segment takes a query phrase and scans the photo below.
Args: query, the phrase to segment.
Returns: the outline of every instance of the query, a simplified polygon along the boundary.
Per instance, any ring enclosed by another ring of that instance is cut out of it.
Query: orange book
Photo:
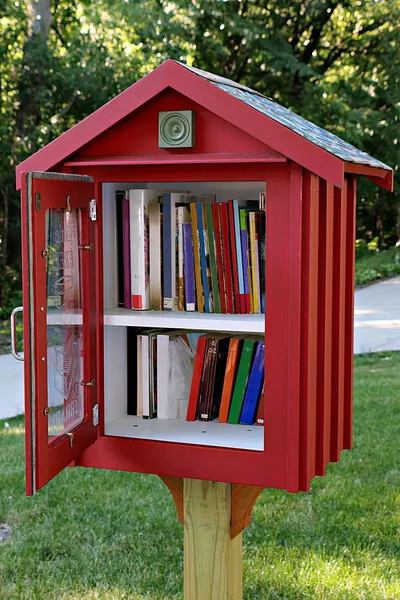
[[[256,419],[255,421],[255,425],[264,425],[264,382],[262,388],[262,389],[258,406]]]
[[[198,340],[194,364],[193,373],[190,392],[186,420],[189,421],[196,421],[197,417],[199,395],[203,370],[203,366],[207,340],[206,336],[201,336]]]
[[[200,262],[200,258],[198,224],[196,208],[196,203],[190,203],[190,211],[192,223],[193,248],[194,256],[195,287],[196,291],[197,305],[197,312],[204,312],[204,297],[201,277]]]
[[[231,338],[229,346],[224,380],[218,422],[227,423],[230,406],[235,380],[243,343],[243,341],[246,336],[240,335]]]

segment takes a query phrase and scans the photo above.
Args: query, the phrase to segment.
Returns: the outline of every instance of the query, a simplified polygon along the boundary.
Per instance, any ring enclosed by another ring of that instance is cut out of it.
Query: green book
[[[235,382],[228,419],[228,423],[234,424],[238,424],[250,372],[254,351],[257,341],[262,338],[254,336],[244,340],[238,369]]]
[[[213,294],[214,306],[214,313],[221,313],[218,279],[217,270],[217,266],[215,246],[215,235],[213,227],[212,210],[211,203],[204,203],[205,208],[207,229],[209,252],[210,262],[211,278]]]

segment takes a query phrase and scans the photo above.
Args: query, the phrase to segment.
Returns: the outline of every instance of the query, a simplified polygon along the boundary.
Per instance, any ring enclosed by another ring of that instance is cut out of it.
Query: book
[[[217,349],[217,355],[215,363],[215,369],[213,377],[213,386],[211,389],[211,399],[210,403],[211,409],[211,419],[214,419],[218,417],[219,413],[223,387],[230,339],[230,336],[227,336],[219,339]]]
[[[225,278],[225,284],[227,313],[231,314],[235,314],[235,306],[234,287],[232,271],[232,264],[230,244],[229,227],[228,207],[226,203],[220,203],[218,207],[220,215],[221,230],[222,259]]]
[[[220,399],[213,400],[215,383],[216,371],[218,360],[220,344],[221,344],[221,359],[223,360],[227,353],[229,341],[229,337],[224,333],[209,333],[205,335],[206,339],[206,348],[205,352],[201,386],[199,396],[198,418],[202,421],[208,421],[214,418],[213,414],[217,417]],[[213,407],[214,403],[217,406]]]
[[[250,283],[249,260],[248,261],[249,253],[249,240],[247,222],[248,224],[248,209],[239,209],[240,228],[241,248],[244,288],[244,310],[247,315],[251,312],[250,289]]]
[[[238,253],[240,254],[241,250],[241,246],[237,244],[237,240],[235,230],[235,221],[234,216],[233,201],[229,199],[228,204],[229,230],[230,247],[232,266],[232,276],[234,292],[234,314],[242,314],[242,309],[239,288],[239,278],[238,257]]]
[[[150,309],[155,310],[162,310],[162,289],[161,272],[162,258],[161,254],[162,250],[161,243],[161,217],[162,215],[161,210],[162,206],[158,203],[151,203],[149,206],[149,279]]]
[[[124,307],[128,309],[132,309],[131,286],[131,263],[130,240],[130,227],[129,204],[128,192],[123,192],[124,196],[122,203],[122,241],[123,249],[122,247],[123,269],[123,283],[124,303]]]
[[[194,354],[185,334],[186,333],[178,330],[173,332],[165,332],[157,334],[157,364],[158,418],[163,419],[178,419],[187,417],[188,405],[194,366]]]
[[[241,241],[240,224],[239,207],[238,200],[234,199],[231,200],[233,208],[234,222],[234,228],[236,247],[237,265],[238,277],[239,295],[239,299],[241,310],[240,309],[241,314],[246,314],[246,306],[244,284],[243,259],[242,261]]]
[[[211,205],[212,211],[212,224],[215,242],[215,250],[217,266],[217,285],[219,290],[220,312],[224,314],[227,314],[226,293],[226,278],[223,260],[223,254],[222,237],[219,204],[215,203]]]
[[[149,203],[157,203],[160,191],[147,189],[130,189],[128,193],[129,203],[130,243],[131,271],[131,296],[132,308],[135,310],[146,310],[150,309],[149,268]]]
[[[255,425],[264,425],[264,409],[265,387],[265,379],[264,379],[260,396],[255,423]]]
[[[264,377],[264,366],[265,344],[264,340],[259,340],[257,344],[252,365],[241,412],[239,422],[243,424],[250,425],[254,423],[262,385]]]
[[[228,418],[228,423],[238,424],[247,385],[255,347],[257,342],[260,338],[256,336],[249,336],[244,340],[234,388]]]
[[[195,311],[196,307],[195,286],[194,261],[193,245],[192,222],[183,223],[182,229],[183,231],[183,259],[184,281],[184,306],[187,311]]]
[[[206,255],[205,241],[203,219],[203,205],[200,203],[196,203],[197,223],[198,236],[199,244],[200,266],[201,272],[201,283],[203,291],[204,301],[204,312],[209,313],[211,312],[210,300],[209,279],[209,272],[207,268]]]
[[[260,226],[258,239],[259,241],[259,283],[260,287],[261,307],[261,312],[265,314],[265,303],[266,281],[265,275],[266,259],[266,228],[265,213],[260,211]]]
[[[178,233],[178,288],[177,292],[178,298],[178,310],[185,310],[185,298],[184,275],[184,252],[183,229],[183,225],[190,223],[190,213],[189,204],[184,205],[179,205],[176,210]]]
[[[163,226],[162,237],[163,259],[163,309],[169,311],[178,310],[177,279],[177,253],[178,245],[177,214],[176,212],[177,204],[185,203],[186,193],[162,193],[163,211]]]
[[[231,401],[233,391],[242,348],[245,335],[240,335],[230,338],[227,360],[221,397],[220,409],[218,418],[219,422],[224,423],[228,422],[228,417]]]
[[[142,337],[138,334],[136,339],[137,345],[137,380],[136,399],[137,397],[136,404],[136,415],[143,417],[143,387],[142,364]]]
[[[209,203],[204,204],[207,233],[211,278],[212,295],[214,307],[214,312],[221,313],[220,297],[219,292],[217,269],[216,251],[215,234],[212,213],[212,205]]]
[[[123,224],[123,203],[125,195],[125,191],[115,191],[116,207],[116,230],[117,252],[118,267],[117,271],[118,275],[118,306],[123,307],[125,302],[124,295],[124,267]]]
[[[187,421],[195,421],[197,418],[199,394],[202,380],[203,366],[207,340],[207,336],[203,335],[198,338],[194,363],[193,375],[191,385],[186,418]]]
[[[203,313],[204,311],[204,295],[202,285],[200,258],[199,235],[197,217],[197,211],[196,204],[192,203],[194,204],[190,204],[190,209],[192,225],[193,254],[194,265],[195,281],[195,288],[196,294],[197,308],[198,312]]]
[[[250,275],[252,294],[252,312],[259,313],[261,305],[260,300],[259,271],[258,248],[258,234],[260,214],[254,211],[249,213],[249,227],[250,249]]]
[[[137,355],[137,335],[138,331],[137,328],[131,327],[127,327],[127,415],[137,415],[137,396],[138,398],[137,389],[138,366]]]

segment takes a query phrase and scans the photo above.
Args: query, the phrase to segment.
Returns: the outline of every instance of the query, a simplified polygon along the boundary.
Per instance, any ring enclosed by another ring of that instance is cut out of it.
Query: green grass
[[[357,357],[355,364],[355,429],[354,450],[343,453],[341,463],[329,465],[327,477],[314,479],[310,493],[292,495],[276,490],[264,490],[255,506],[251,526],[244,532],[244,599],[252,600],[398,600],[400,596],[400,472],[399,468],[400,378],[400,353]],[[172,499],[160,480],[154,476],[85,469],[67,469],[33,498],[24,497],[23,464],[23,432],[21,420],[15,418],[7,429],[0,421],[0,522],[10,526],[10,540],[0,542],[0,600],[163,600],[183,597],[183,531],[176,519]]]
[[[378,252],[374,251],[367,251],[361,252],[361,256],[356,258],[355,271],[355,281],[356,285],[362,285],[400,274],[400,248],[392,247],[386,250],[382,250]]]

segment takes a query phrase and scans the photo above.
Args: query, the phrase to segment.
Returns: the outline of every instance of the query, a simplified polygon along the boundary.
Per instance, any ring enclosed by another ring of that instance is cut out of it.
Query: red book
[[[222,253],[223,269],[225,274],[226,286],[226,296],[227,312],[230,314],[235,314],[234,294],[232,272],[231,258],[229,234],[229,225],[227,203],[219,203],[220,218],[222,238]]]
[[[225,271],[223,267],[222,250],[222,242],[219,211],[218,203],[211,203],[213,227],[215,240],[215,246],[217,265],[218,282],[220,302],[221,313],[227,313]]]
[[[199,394],[202,377],[204,357],[205,353],[207,338],[201,335],[198,339],[193,371],[192,381],[188,403],[187,415],[186,420],[191,421],[195,421],[197,417],[197,413]]]
[[[232,262],[232,274],[234,290],[235,308],[235,313],[243,314],[244,310],[243,302],[241,302],[239,291],[238,268],[237,257],[237,253],[235,233],[234,215],[233,208],[233,204],[230,199],[228,202],[229,230]]]

